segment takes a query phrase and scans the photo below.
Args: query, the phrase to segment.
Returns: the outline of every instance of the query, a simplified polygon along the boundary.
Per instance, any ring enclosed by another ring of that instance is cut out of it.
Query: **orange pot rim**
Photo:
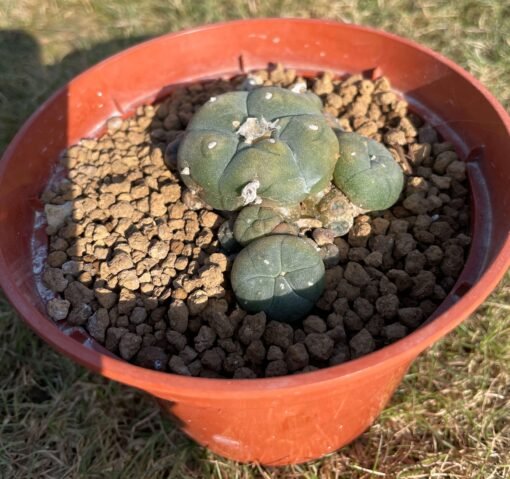
[[[454,304],[431,321],[399,341],[360,358],[338,365],[306,373],[270,378],[246,379],[213,379],[189,377],[146,369],[91,349],[64,334],[56,325],[25,298],[21,294],[13,279],[7,273],[8,269],[4,254],[0,250],[0,286],[8,299],[20,316],[44,339],[55,348],[82,365],[116,381],[156,394],[161,391],[171,395],[207,399],[208,397],[250,399],[274,394],[275,390],[283,389],[304,392],[310,387],[325,386],[339,377],[353,376],[366,369],[380,367],[389,368],[406,358],[414,357],[453,329],[476,309],[498,284],[510,265],[510,234],[508,234],[496,259],[489,265],[476,283]],[[487,89],[475,78],[459,66],[441,54],[407,39],[373,28],[350,24],[342,26],[351,30],[375,33],[418,50],[434,58],[475,86],[500,117],[510,136],[510,116]],[[70,84],[94,70],[102,67],[128,52],[159,41],[158,37],[129,48],[106,59],[82,73],[61,88],[42,104],[19,131],[5,152],[4,158],[9,156],[23,140],[33,121],[55,97],[62,94]],[[338,21],[288,18],[262,18],[218,23],[193,28],[165,35],[165,37],[185,36],[200,31],[223,28],[240,23],[279,23],[337,25]],[[3,160],[0,165],[1,178],[7,162]]]

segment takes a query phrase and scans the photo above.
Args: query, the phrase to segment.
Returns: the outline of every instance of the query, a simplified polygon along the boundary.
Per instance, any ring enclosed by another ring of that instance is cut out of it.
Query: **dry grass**
[[[475,315],[446,339],[437,344],[414,364],[392,401],[374,426],[357,441],[340,452],[306,465],[275,469],[239,465],[208,453],[183,436],[167,419],[161,417],[152,400],[140,393],[90,374],[44,345],[15,316],[8,304],[0,299],[0,475],[1,479],[63,478],[300,478],[510,478],[510,322],[509,318],[510,282],[508,277]],[[510,102],[510,6],[506,0],[377,0],[314,0],[250,0],[246,1],[126,0],[0,0],[0,152],[29,113],[55,88],[99,59],[148,37],[202,23],[253,16],[295,16],[329,18],[371,25],[413,38],[453,58],[484,82],[508,109]]]

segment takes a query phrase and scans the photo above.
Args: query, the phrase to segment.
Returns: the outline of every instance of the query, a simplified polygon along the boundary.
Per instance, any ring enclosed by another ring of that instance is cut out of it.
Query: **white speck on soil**
[[[95,342],[94,341],[92,338],[86,338],[82,343],[82,345],[90,349],[94,349]],[[87,334],[85,330],[83,330],[83,334]]]
[[[290,88],[290,91],[300,94],[305,93],[307,90],[307,85],[305,81],[299,80],[297,82],[293,84]]]
[[[270,264],[268,260],[266,259],[262,262],[264,262],[264,264]]]
[[[45,286],[42,280],[42,275],[48,254],[48,247],[45,241],[41,241],[36,231],[46,228],[46,221],[44,213],[41,211],[36,211],[34,217],[34,233],[31,239],[31,246],[33,271],[35,278],[35,282],[38,293],[45,303],[48,302],[56,296],[52,291]]]
[[[269,143],[274,144],[276,143],[276,140],[271,138],[270,140],[269,138]]]
[[[356,156],[356,152],[351,152],[351,156]]]
[[[179,172],[183,175],[188,175],[190,174],[190,170],[189,167],[186,167],[184,168]]]
[[[217,144],[217,142],[215,141],[211,141],[213,142],[208,143],[208,149],[213,149]]]
[[[309,127],[310,130],[317,131],[319,129],[318,125],[312,124],[310,124]]]
[[[60,205],[48,204],[45,205],[44,210],[45,215],[48,226],[55,228],[60,228],[65,222],[68,217],[71,216],[73,209],[73,204],[70,200]]]
[[[33,264],[33,270],[34,274],[38,275],[42,273],[46,259],[47,254],[46,253],[46,247],[43,245],[38,245],[33,237],[32,242]],[[53,297],[52,293],[49,298]]]
[[[234,128],[238,128],[240,126],[240,122],[236,120],[235,119],[232,123],[232,125]]]
[[[265,95],[265,99],[270,100],[272,97],[273,96],[271,92],[267,92]]]
[[[215,102],[217,99],[217,97],[216,97],[212,96],[214,97],[210,97],[209,101],[211,102]]]
[[[45,214],[41,211],[36,211],[34,217],[34,229],[39,229],[44,227],[46,223]]]

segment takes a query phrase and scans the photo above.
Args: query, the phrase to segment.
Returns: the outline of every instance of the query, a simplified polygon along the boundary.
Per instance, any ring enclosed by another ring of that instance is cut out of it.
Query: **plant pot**
[[[0,167],[0,285],[20,316],[49,344],[88,368],[107,377],[155,395],[162,408],[178,420],[184,432],[214,452],[236,460],[278,465],[307,461],[337,449],[360,435],[380,413],[416,356],[463,321],[484,300],[504,274],[510,262],[510,190],[508,186],[510,178],[510,117],[483,86],[455,64],[430,50],[388,34],[356,26],[316,20],[268,19],[217,24],[157,38],[118,54],[83,73],[50,98],[26,123],[4,154]],[[164,86],[265,67],[268,62],[279,62],[302,71],[360,72],[377,68],[387,75],[416,111],[455,144],[456,150],[466,158],[473,199],[472,229],[473,241],[467,264],[452,292],[426,324],[405,338],[365,357],[332,367],[305,374],[266,379],[242,380],[221,380],[184,377],[141,368],[118,359],[77,330],[62,331],[45,315],[45,306],[36,289],[32,247],[35,212],[42,210],[38,199],[62,149],[84,137],[96,135],[109,116],[126,115],[142,103],[151,102],[166,91]]]

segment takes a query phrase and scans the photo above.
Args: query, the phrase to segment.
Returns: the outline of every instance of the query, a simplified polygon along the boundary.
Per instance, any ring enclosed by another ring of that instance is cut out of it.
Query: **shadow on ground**
[[[0,154],[5,148],[23,122],[37,107],[57,89],[78,74],[101,60],[129,47],[151,38],[150,36],[137,36],[126,38],[119,38],[100,43],[89,49],[75,50],[66,55],[57,63],[44,66],[41,55],[41,49],[36,39],[28,33],[21,30],[0,30]]]
[[[144,448],[159,449],[170,462],[181,463],[183,450],[192,450],[184,455],[187,468],[203,452],[174,427],[168,419],[160,416],[158,406],[145,395],[86,372],[79,366],[50,349],[18,320],[0,290],[0,329],[3,339],[0,349],[1,362],[6,368],[0,378],[0,417],[6,418],[0,429],[0,448],[6,451],[5,461],[0,457],[0,468],[10,477],[34,477],[40,473],[62,478],[62,471],[56,458],[80,463],[79,469],[86,474],[94,470],[93,458],[101,455],[102,431],[123,453],[115,452],[111,459],[111,465],[120,473]],[[21,125],[51,94],[81,72],[105,58],[149,38],[145,36],[115,39],[96,45],[90,49],[74,50],[57,63],[44,65],[38,40],[22,30],[0,30],[0,155],[3,153]],[[57,425],[67,444],[54,450],[55,445],[52,440],[48,441],[52,425]],[[16,176],[32,170],[31,159],[27,159],[27,164],[16,168]],[[0,223],[14,222],[5,207],[0,213]],[[40,460],[29,449],[48,452],[49,456]],[[15,175],[8,184],[15,191],[18,182]],[[56,124],[61,131],[65,131],[66,118]],[[61,146],[65,140],[65,134],[55,141]],[[66,105],[59,104],[59,111],[66,111]],[[18,419],[23,416],[28,424],[19,423]],[[85,417],[95,409],[92,417]],[[20,415],[20,406],[26,412]],[[81,437],[77,442],[75,432]]]

